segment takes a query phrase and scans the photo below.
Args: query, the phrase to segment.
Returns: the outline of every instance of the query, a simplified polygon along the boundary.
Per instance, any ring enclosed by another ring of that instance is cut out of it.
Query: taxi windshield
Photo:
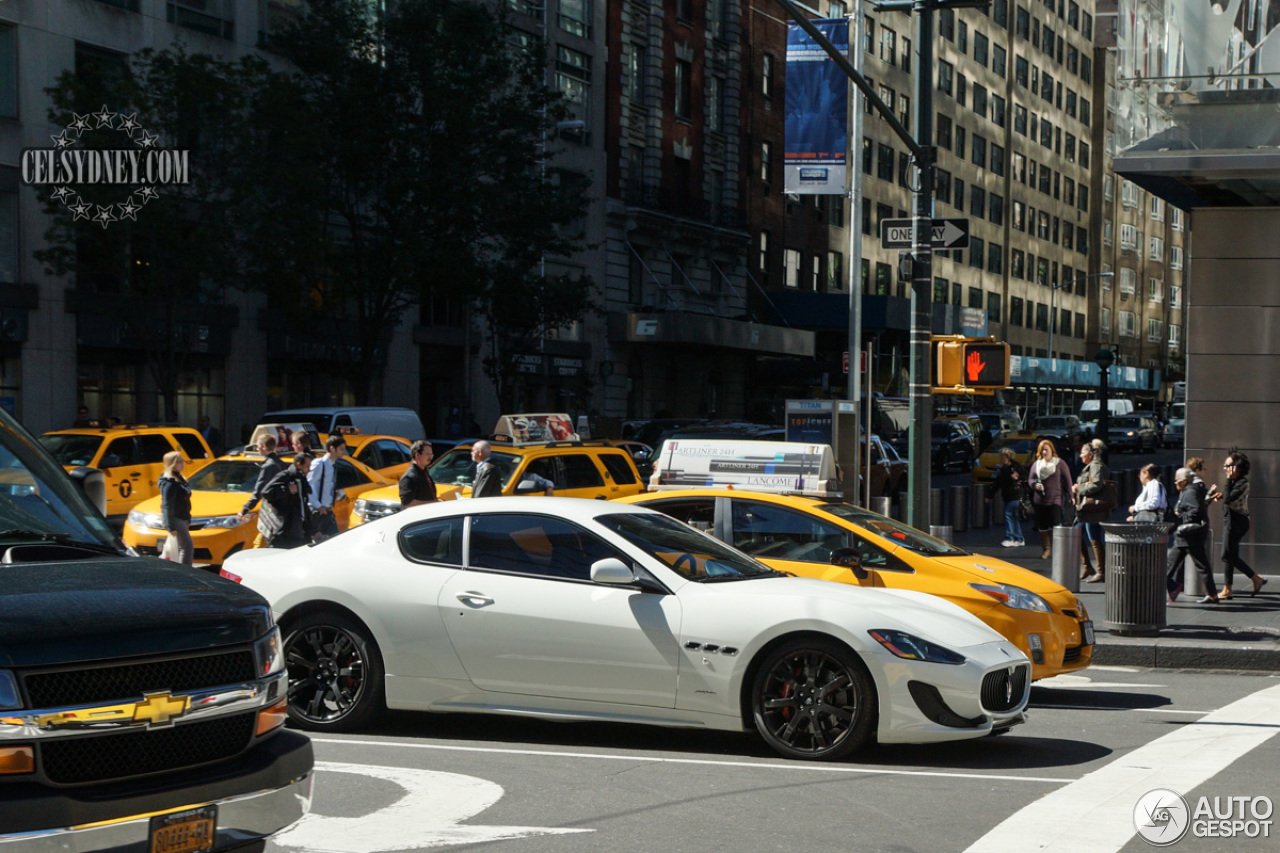
[[[39,441],[53,456],[58,463],[64,466],[71,467],[90,465],[97,454],[104,440],[104,435],[60,433],[62,434],[48,434],[40,437]]]
[[[928,534],[897,521],[863,509],[851,504],[834,502],[819,504],[818,508],[827,513],[847,521],[876,534],[893,543],[927,556],[957,556],[969,553]]]
[[[474,483],[476,464],[471,458],[471,447],[453,448],[428,467],[430,475],[437,485],[448,485],[469,486]],[[504,488],[520,462],[520,456],[494,449],[489,460],[497,467]]]
[[[686,579],[701,582],[713,582],[777,576],[781,574],[717,540],[672,518],[656,513],[610,513],[596,519],[604,527],[618,534]]]
[[[244,458],[244,460],[217,460],[195,473],[189,480],[189,484],[193,490],[200,491],[233,492],[252,492],[256,484],[261,464]]]
[[[102,515],[89,502],[65,471],[6,412],[0,411],[0,531],[1,549],[20,541],[52,541],[86,545],[109,550],[123,550],[115,535]],[[93,435],[45,436],[50,439],[88,440],[97,445],[103,438]],[[74,455],[66,458],[79,460],[82,456]]]

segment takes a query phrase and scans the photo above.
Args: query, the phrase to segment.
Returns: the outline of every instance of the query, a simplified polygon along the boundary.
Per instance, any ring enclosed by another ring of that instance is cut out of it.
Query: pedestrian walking
[[[1233,599],[1233,571],[1237,569],[1252,581],[1251,597],[1255,595],[1267,581],[1255,572],[1240,556],[1240,544],[1250,528],[1250,516],[1248,506],[1250,461],[1243,452],[1233,448],[1225,461],[1223,468],[1227,477],[1225,491],[1215,492],[1207,497],[1211,501],[1221,501],[1224,506],[1225,531],[1221,558],[1223,569],[1223,587],[1219,599]]]
[[[1042,548],[1041,559],[1049,559],[1051,554],[1052,528],[1061,523],[1064,503],[1071,492],[1072,480],[1067,463],[1058,457],[1054,443],[1048,439],[1042,439],[1037,447],[1036,458],[1029,473],[1036,524]]]
[[[503,485],[500,471],[490,458],[492,452],[490,442],[483,440],[478,440],[472,447],[471,457],[477,464],[476,473],[472,491],[472,498],[492,497],[501,495]]]
[[[168,535],[160,557],[188,566],[193,565],[194,548],[190,532],[191,516],[191,487],[183,475],[185,460],[180,451],[170,451],[163,456],[164,471],[157,483],[161,497],[162,516]]]
[[[1168,500],[1165,488],[1159,477],[1159,468],[1154,464],[1148,463],[1139,470],[1139,479],[1143,487],[1141,492],[1129,510],[1128,522],[1158,523],[1164,520],[1164,515],[1168,508]]]
[[[1021,502],[1026,484],[1027,471],[1017,461],[1015,450],[1010,447],[1003,447],[1000,451],[1001,462],[996,471],[995,483],[1005,503],[1005,519],[1006,535],[1005,540],[1001,543],[1003,547],[1020,547],[1025,545],[1021,516],[1022,506]]]
[[[326,440],[325,452],[316,458],[310,467],[307,477],[310,495],[309,500],[315,528],[315,541],[318,543],[339,533],[335,512],[337,465],[338,461],[347,455],[347,447],[344,437],[339,434],[333,434]]]
[[[258,451],[266,457],[260,466],[250,499],[245,503],[238,515],[238,519],[242,524],[248,520],[248,514],[258,506],[262,498],[262,494],[266,487],[287,465],[276,452],[277,440],[275,436],[268,434],[259,440]],[[268,547],[266,538],[259,529],[252,547],[257,548]]]
[[[1217,603],[1219,599],[1206,549],[1208,536],[1207,489],[1202,480],[1197,479],[1192,470],[1184,467],[1175,472],[1175,486],[1180,494],[1174,511],[1177,519],[1173,543],[1168,552],[1167,585],[1169,602],[1175,602],[1184,587],[1184,574],[1185,560],[1190,557],[1203,582],[1206,595],[1198,603]]]
[[[293,548],[308,544],[312,534],[312,523],[307,476],[314,458],[311,454],[304,452],[295,455],[293,463],[276,475],[263,491],[263,501],[259,511],[259,528],[267,541],[265,546],[277,548]]]
[[[1082,542],[1082,580],[1091,583],[1099,583],[1105,581],[1105,565],[1102,523],[1109,519],[1111,508],[1087,507],[1082,499],[1101,497],[1106,481],[1110,479],[1110,471],[1101,457],[1106,445],[1099,439],[1094,439],[1081,447],[1079,456],[1084,465],[1079,478],[1070,490],[1076,499],[1077,511],[1077,525],[1082,527],[1084,538]],[[1089,567],[1088,550],[1092,551],[1095,566]],[[1090,546],[1087,550],[1085,544]]]
[[[402,509],[427,503],[437,501],[436,486],[427,469],[433,459],[433,450],[430,442],[420,438],[411,445],[411,464],[399,480],[399,495]]]

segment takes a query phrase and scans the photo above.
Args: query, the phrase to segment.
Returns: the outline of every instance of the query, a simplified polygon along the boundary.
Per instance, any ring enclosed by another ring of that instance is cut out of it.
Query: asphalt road
[[[526,853],[720,853],[724,851],[951,851],[1009,853],[1037,850],[1103,853],[1152,849],[1135,828],[1135,808],[1145,831],[1166,840],[1184,824],[1188,834],[1170,848],[1181,852],[1275,850],[1280,814],[1270,814],[1280,795],[1280,677],[1097,667],[1033,686],[1030,721],[1004,736],[924,747],[875,747],[845,763],[817,764],[779,759],[756,736],[623,725],[563,724],[476,715],[391,714],[367,733],[315,737],[318,768],[313,813],[268,846],[274,852],[378,853],[461,846]],[[1245,813],[1237,828],[1202,814],[1215,806]],[[1164,787],[1185,797],[1185,812],[1169,794],[1150,793]],[[1208,830],[1237,832],[1235,837],[1203,837]]]

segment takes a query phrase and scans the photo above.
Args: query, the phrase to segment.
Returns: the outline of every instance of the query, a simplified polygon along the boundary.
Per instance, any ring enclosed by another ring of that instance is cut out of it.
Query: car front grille
[[[46,779],[52,784],[65,785],[87,784],[109,779],[114,780],[193,767],[233,757],[249,747],[255,728],[255,712],[178,725],[169,728],[115,735],[72,738],[49,741],[40,745],[41,765]]]
[[[29,702],[28,707],[39,709],[77,706],[99,702],[131,699],[155,691],[184,692],[254,681],[257,675],[252,650],[245,648],[234,652],[28,673],[23,678]]]
[[[1081,658],[1083,646],[1078,646],[1074,647],[1069,647],[1064,650],[1063,663],[1066,664],[1077,662]]]
[[[981,700],[983,708],[990,712],[1003,713],[1018,707],[1024,695],[1030,666],[1024,664],[1005,668],[989,673],[982,679]]]

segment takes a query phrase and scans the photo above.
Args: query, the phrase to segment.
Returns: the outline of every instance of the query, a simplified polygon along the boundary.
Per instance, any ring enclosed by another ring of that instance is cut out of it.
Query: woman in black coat
[[[307,477],[313,457],[310,453],[302,452],[295,455],[293,463],[274,477],[263,490],[262,496],[283,522],[280,530],[268,538],[267,547],[284,548],[294,548],[308,544],[311,540],[312,524]]]
[[[1174,510],[1177,520],[1173,542],[1168,553],[1167,589],[1170,602],[1174,602],[1183,588],[1185,559],[1189,556],[1200,574],[1207,595],[1198,603],[1215,603],[1219,601],[1206,549],[1208,536],[1207,489],[1203,482],[1197,479],[1191,470],[1185,467],[1178,469],[1175,475],[1175,485],[1179,492],[1179,498]]]
[[[191,488],[182,473],[185,467],[185,459],[179,451],[170,451],[163,456],[164,472],[157,482],[161,498],[162,517],[168,534],[161,557],[189,566],[193,565],[194,548],[190,531],[191,517]]]
[[[1240,544],[1250,528],[1250,517],[1248,507],[1250,462],[1245,454],[1233,449],[1225,461],[1223,467],[1228,479],[1225,492],[1215,492],[1209,495],[1209,501],[1223,501],[1225,528],[1221,555],[1224,577],[1221,599],[1232,599],[1233,570],[1238,569],[1252,581],[1251,596],[1256,594],[1267,581],[1256,573],[1240,556]]]

